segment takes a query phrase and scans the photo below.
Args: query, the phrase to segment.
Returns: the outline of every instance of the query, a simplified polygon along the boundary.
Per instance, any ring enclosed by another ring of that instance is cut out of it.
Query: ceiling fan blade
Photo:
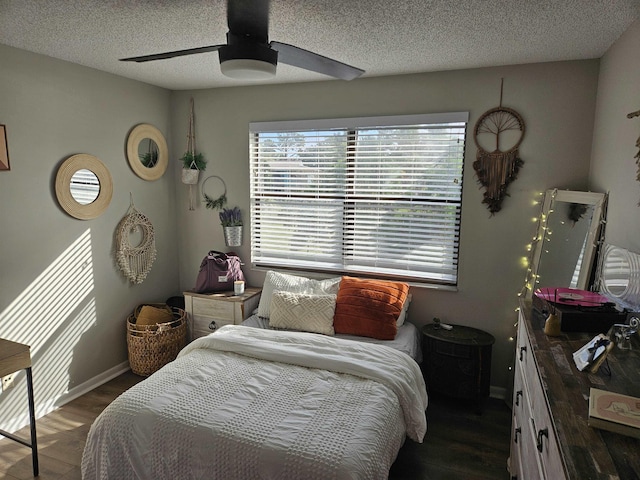
[[[252,37],[264,43],[268,43],[269,5],[269,0],[228,0],[227,5],[227,21],[230,32],[235,35]]]
[[[366,71],[321,55],[284,43],[274,41],[270,43],[271,47],[278,52],[278,62],[283,63],[345,80],[352,80],[362,75]]]
[[[139,63],[144,62],[171,58],[176,57],[202,53],[213,52],[218,50],[225,45],[212,45],[214,46],[209,46],[161,53],[120,59],[120,61],[135,62]]]

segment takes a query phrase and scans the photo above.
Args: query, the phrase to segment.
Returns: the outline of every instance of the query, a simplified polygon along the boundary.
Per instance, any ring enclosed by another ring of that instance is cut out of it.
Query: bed
[[[358,341],[357,336],[325,335],[309,332],[273,328],[256,314],[242,325],[226,325],[211,335],[195,340],[181,351],[178,358],[120,396],[105,409],[91,427],[82,459],[83,479],[269,479],[385,479],[406,437],[421,443],[426,432],[427,395],[419,366],[410,355],[394,347],[415,350],[410,341]],[[413,326],[406,322],[399,331],[410,332]]]

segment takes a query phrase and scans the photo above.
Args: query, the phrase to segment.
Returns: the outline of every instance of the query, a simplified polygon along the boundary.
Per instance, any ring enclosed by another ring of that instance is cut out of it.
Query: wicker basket
[[[176,307],[169,307],[164,304],[146,304],[161,308],[169,308],[172,312],[174,320],[170,322],[147,326],[136,325],[137,316],[144,304],[138,306],[127,319],[127,341],[129,362],[133,373],[143,376],[149,376],[166,364],[174,360],[181,349],[186,345],[187,333],[186,315],[184,310]]]

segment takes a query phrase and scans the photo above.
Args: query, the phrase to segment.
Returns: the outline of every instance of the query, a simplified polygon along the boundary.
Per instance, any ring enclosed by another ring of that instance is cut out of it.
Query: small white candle
[[[245,282],[243,281],[234,281],[234,294],[236,295],[240,295],[244,294],[245,286]]]

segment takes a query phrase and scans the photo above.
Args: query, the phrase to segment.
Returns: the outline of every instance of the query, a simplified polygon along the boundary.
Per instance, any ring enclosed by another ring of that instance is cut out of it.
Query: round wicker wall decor
[[[85,220],[96,218],[104,212],[110,203],[113,192],[112,178],[109,171],[106,167],[97,157],[87,154],[78,154],[70,157],[62,163],[57,172],[56,177],[55,186],[56,196],[61,207],[70,215],[78,219]],[[87,204],[82,204],[77,201],[72,194],[71,189],[73,175],[84,169],[88,170],[96,176],[99,183],[99,191],[95,200]]]

